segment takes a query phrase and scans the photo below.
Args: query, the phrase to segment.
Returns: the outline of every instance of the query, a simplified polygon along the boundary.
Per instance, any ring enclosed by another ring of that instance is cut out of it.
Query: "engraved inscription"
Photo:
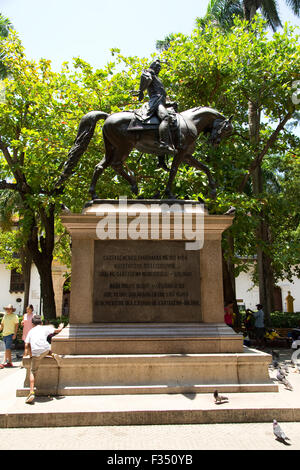
[[[183,241],[117,241],[95,241],[94,290],[94,322],[197,322],[201,321],[200,300],[200,255],[186,249]]]

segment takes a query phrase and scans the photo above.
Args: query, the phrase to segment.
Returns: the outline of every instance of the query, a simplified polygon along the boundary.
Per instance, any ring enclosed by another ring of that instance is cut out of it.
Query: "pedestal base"
[[[42,360],[37,377],[37,395],[86,395],[127,394],[204,393],[213,392],[216,388],[221,392],[231,392],[278,391],[278,386],[269,379],[268,366],[270,362],[270,355],[261,352],[245,348],[242,353],[230,354],[178,354],[162,355],[158,354],[144,355],[101,355],[79,356],[69,355],[63,357],[59,369],[55,360],[49,357]],[[24,359],[24,366],[27,370],[23,392],[19,389],[18,394],[26,393],[29,383],[29,375],[30,359]]]
[[[242,336],[223,323],[158,323],[102,324],[71,324],[52,340],[52,351],[58,354],[78,355],[121,354],[184,354],[223,353],[234,353],[243,351],[243,345]]]

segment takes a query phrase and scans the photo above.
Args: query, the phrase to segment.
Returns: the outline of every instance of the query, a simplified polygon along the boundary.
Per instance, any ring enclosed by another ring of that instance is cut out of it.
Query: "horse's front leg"
[[[190,165],[205,172],[206,173],[211,191],[211,196],[214,200],[216,197],[216,183],[213,178],[208,167],[206,165],[199,161],[191,155],[187,154],[186,156],[185,154],[184,161],[186,162]]]
[[[179,166],[183,159],[183,153],[179,153],[174,156],[172,163],[171,169],[170,170],[168,182],[165,190],[165,194],[168,198],[172,199],[176,199],[176,196],[174,196],[171,190],[173,182],[176,176],[178,169]]]

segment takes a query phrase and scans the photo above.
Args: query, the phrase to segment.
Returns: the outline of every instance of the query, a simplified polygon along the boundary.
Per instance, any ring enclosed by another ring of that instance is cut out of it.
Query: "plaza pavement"
[[[293,386],[293,391],[286,390],[283,385],[279,383],[279,392],[237,393],[228,393],[229,402],[221,405],[216,405],[211,394],[143,395],[111,396],[37,397],[34,405],[26,405],[24,397],[16,397],[16,389],[23,385],[25,370],[20,368],[21,362],[15,358],[13,369],[0,370],[0,450],[10,449],[71,450],[138,450],[158,449],[181,450],[300,450],[300,375],[290,364],[291,350],[280,350],[280,360],[289,366],[288,379]],[[289,445],[285,445],[275,439],[272,430],[272,419],[277,420],[290,438]],[[270,368],[270,376],[275,380],[276,372]]]

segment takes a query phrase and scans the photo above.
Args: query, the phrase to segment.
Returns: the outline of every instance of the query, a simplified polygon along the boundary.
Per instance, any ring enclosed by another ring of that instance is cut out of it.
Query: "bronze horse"
[[[63,175],[56,186],[60,186],[64,180],[69,175],[81,156],[87,148],[92,137],[98,120],[104,119],[103,133],[105,148],[105,156],[95,168],[89,191],[93,200],[98,198],[96,191],[96,185],[99,178],[105,169],[110,166],[121,176],[128,181],[134,194],[139,193],[135,177],[126,172],[123,165],[133,148],[145,153],[161,156],[166,152],[159,148],[158,128],[147,130],[128,130],[129,126],[134,116],[133,112],[121,112],[110,115],[100,111],[91,111],[81,119],[76,139],[69,153],[69,157],[65,165]],[[177,115],[179,126],[178,141],[173,159],[168,181],[165,191],[165,197],[174,198],[171,190],[179,165],[183,162],[206,173],[213,197],[215,193],[215,183],[207,166],[193,157],[196,141],[201,132],[208,134],[210,143],[215,146],[219,144],[222,138],[229,136],[234,128],[231,123],[232,115],[228,120],[217,111],[208,107],[198,107],[184,111]]]

